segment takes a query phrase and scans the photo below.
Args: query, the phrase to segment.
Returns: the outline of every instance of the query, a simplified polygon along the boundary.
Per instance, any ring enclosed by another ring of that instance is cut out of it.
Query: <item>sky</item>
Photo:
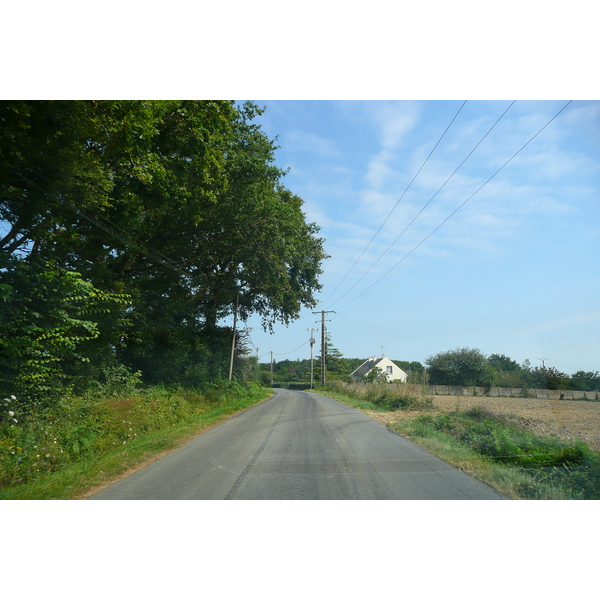
[[[276,323],[273,335],[262,331],[258,317],[247,322],[252,352],[265,362],[276,360],[310,358],[310,328],[321,329],[321,311],[326,310],[326,328],[332,343],[345,357],[360,358],[384,354],[392,359],[422,362],[436,353],[466,347],[480,349],[485,355],[504,354],[521,364],[552,367],[569,374],[600,369],[600,101],[542,100],[462,101],[253,100],[267,110],[256,121],[270,138],[277,138],[276,164],[289,170],[283,184],[303,198],[306,220],[319,224],[328,258],[324,263],[317,308],[303,310],[299,319],[289,326]],[[314,351],[319,354],[319,331]]]

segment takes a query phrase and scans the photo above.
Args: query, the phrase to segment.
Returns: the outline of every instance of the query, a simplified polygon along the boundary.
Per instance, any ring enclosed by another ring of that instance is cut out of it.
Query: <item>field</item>
[[[563,441],[570,442],[580,439],[596,452],[600,452],[600,402],[522,398],[497,398],[477,396],[431,396],[435,409],[447,412],[457,409],[464,410],[476,406],[482,406],[495,413],[503,415],[513,415],[518,423],[537,434],[544,435],[554,435]],[[414,418],[423,412],[398,410],[393,412],[364,411],[377,420],[387,423]]]

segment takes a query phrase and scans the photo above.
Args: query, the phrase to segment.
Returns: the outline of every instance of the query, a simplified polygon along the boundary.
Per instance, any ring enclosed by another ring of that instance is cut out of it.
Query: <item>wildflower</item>
[[[45,455],[46,458],[49,458],[50,456],[49,452],[48,454]]]
[[[14,417],[14,412],[12,411],[8,411],[9,416]]]
[[[16,397],[13,395],[11,395],[11,398],[12,400],[16,400]]]

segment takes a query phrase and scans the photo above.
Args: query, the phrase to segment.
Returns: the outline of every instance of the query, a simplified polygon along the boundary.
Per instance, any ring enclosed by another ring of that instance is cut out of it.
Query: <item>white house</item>
[[[356,382],[360,381],[371,372],[373,368],[378,367],[382,372],[388,382],[393,382],[398,380],[402,382],[407,382],[407,374],[391,360],[384,355],[380,359],[374,356],[368,359],[354,371],[349,376]]]

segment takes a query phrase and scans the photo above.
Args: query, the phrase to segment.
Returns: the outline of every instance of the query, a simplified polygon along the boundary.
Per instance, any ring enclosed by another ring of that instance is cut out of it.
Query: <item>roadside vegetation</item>
[[[320,389],[328,395],[337,399],[343,400],[355,407],[379,411],[392,411],[400,409],[409,410],[432,409],[432,400],[424,394],[422,386],[411,384],[400,384],[394,389],[384,383],[373,383],[357,387],[349,387],[338,381],[332,381]]]
[[[195,435],[232,415],[261,401],[269,395],[269,391],[251,382],[245,385],[227,382],[207,386],[202,390],[170,389],[160,386],[140,386],[138,378],[131,376],[117,383],[113,382],[85,395],[66,397],[43,415],[22,414],[19,398],[14,396],[1,400],[0,419],[0,499],[68,499],[77,497],[91,488],[108,483],[126,471],[177,447]]]
[[[513,416],[496,414],[482,407],[446,412],[436,410],[420,386],[405,384],[392,391],[384,384],[371,384],[358,387],[343,386],[340,382],[332,382],[319,391],[359,409],[381,414],[381,420],[394,430],[514,499],[573,499],[577,500],[600,499],[600,456],[581,441],[566,443],[553,436],[543,436],[532,433]],[[420,415],[408,419],[401,417],[397,411],[419,411]]]

